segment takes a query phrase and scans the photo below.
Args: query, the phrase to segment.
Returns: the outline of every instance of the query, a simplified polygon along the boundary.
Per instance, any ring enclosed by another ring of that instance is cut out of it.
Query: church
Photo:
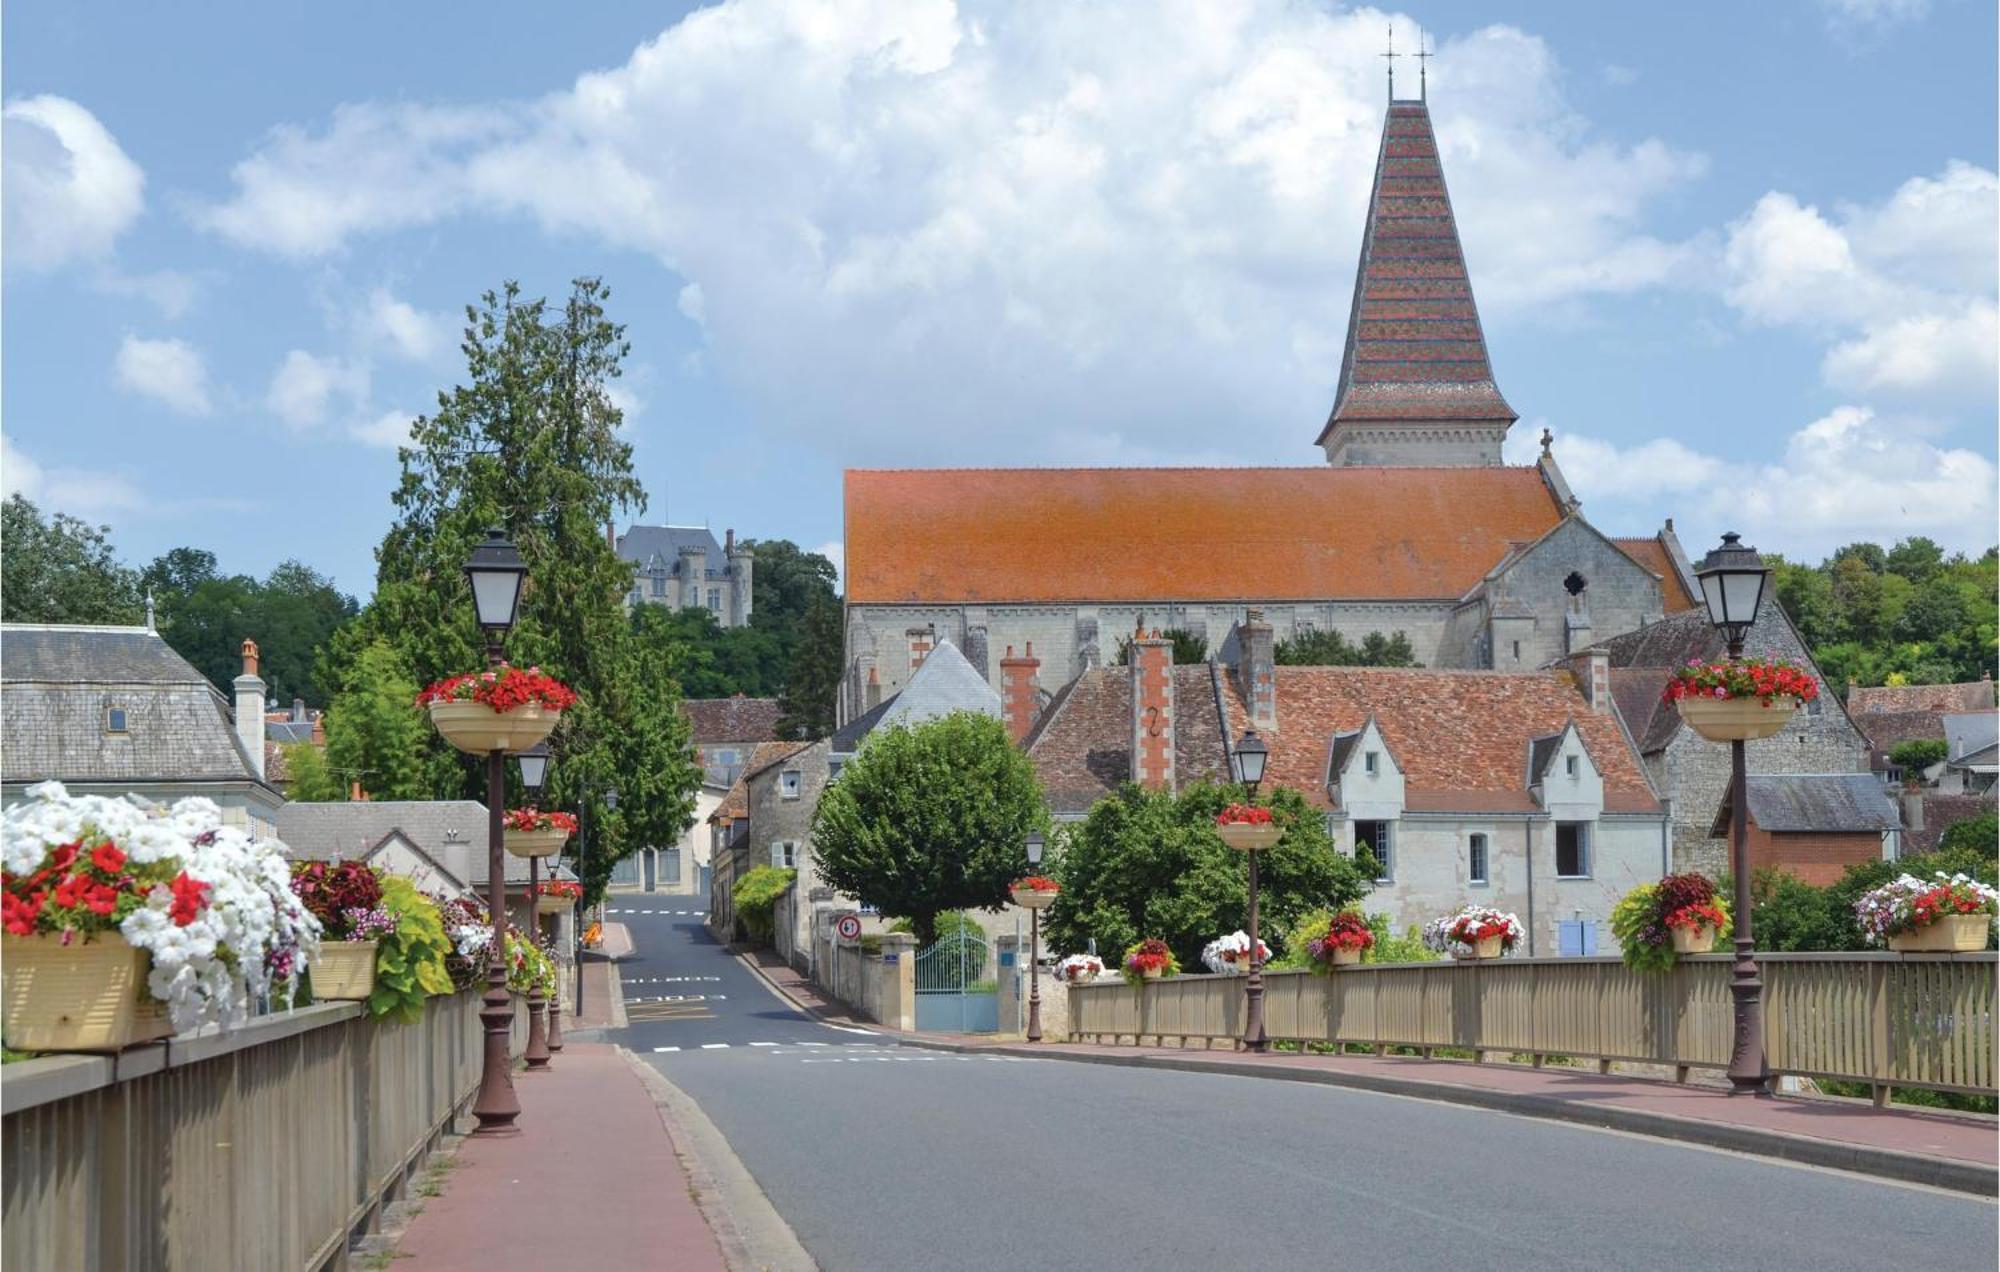
[[[1501,446],[1518,417],[1500,391],[1491,366],[1426,101],[1391,99],[1384,124],[1334,404],[1315,440],[1325,462],[1296,468],[1197,468],[848,470],[844,483],[847,608],[839,718],[843,724],[897,694],[939,641],[950,640],[1004,697],[1009,659],[1035,662],[1038,686],[1062,686],[1093,668],[1119,662],[1119,639],[1141,628],[1187,630],[1215,652],[1254,610],[1279,642],[1314,632],[1404,634],[1425,668],[1532,671],[1693,606],[1699,590],[1671,522],[1650,537],[1615,538],[1590,525],[1561,473],[1546,431],[1537,463],[1505,466]]]

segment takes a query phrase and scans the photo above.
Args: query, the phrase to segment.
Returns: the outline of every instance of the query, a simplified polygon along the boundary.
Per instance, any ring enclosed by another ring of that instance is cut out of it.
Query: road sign
[[[858,939],[861,933],[861,923],[858,917],[853,915],[843,915],[838,920],[836,926],[837,933],[842,940],[851,941]]]

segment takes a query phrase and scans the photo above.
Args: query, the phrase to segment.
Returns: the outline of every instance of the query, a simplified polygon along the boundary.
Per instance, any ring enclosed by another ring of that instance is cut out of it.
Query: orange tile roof
[[[1533,467],[1145,469],[848,470],[845,480],[847,598],[852,604],[1456,598],[1470,588],[1517,543],[1535,539],[1560,521],[1563,512]]]
[[[1322,804],[1333,735],[1359,729],[1372,713],[1406,780],[1406,807],[1413,811],[1536,811],[1528,789],[1529,746],[1533,739],[1557,734],[1573,718],[1604,780],[1607,812],[1656,812],[1660,807],[1616,718],[1593,712],[1567,676],[1559,671],[1524,674],[1441,670],[1281,666],[1276,669],[1278,731],[1266,737],[1270,750],[1265,782],[1291,786]],[[1241,702],[1228,703],[1232,738],[1246,727]]]
[[[1664,607],[1666,613],[1677,613],[1694,607],[1697,601],[1688,591],[1678,571],[1674,566],[1663,543],[1657,537],[1647,538],[1617,538],[1612,541],[1629,556],[1645,568],[1661,576]]]

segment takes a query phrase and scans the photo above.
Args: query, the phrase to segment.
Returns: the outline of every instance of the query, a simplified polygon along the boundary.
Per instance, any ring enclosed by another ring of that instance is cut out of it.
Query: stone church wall
[[[1573,572],[1586,582],[1581,601],[1591,627],[1581,642],[1586,645],[1629,632],[1664,616],[1659,582],[1612,544],[1574,518],[1548,535],[1490,585],[1490,591],[1536,616],[1530,634],[1524,639],[1520,667],[1540,667],[1567,656],[1565,618],[1573,606],[1565,582]]]

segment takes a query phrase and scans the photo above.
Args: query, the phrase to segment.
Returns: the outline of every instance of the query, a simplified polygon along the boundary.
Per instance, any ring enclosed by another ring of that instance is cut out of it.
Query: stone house
[[[1586,678],[1601,657],[1620,719],[1637,744],[1653,784],[1668,802],[1673,826],[1673,870],[1719,874],[1728,868],[1728,845],[1709,834],[1728,784],[1731,747],[1704,739],[1682,724],[1678,711],[1661,699],[1672,672],[1692,659],[1719,660],[1726,657],[1726,642],[1701,609],[1693,609],[1601,643],[1573,666]],[[1783,608],[1774,599],[1767,602],[1745,637],[1745,655],[1790,661],[1808,670],[1820,684],[1819,696],[1799,710],[1780,734],[1748,743],[1745,756],[1750,774],[1839,774],[1868,772],[1867,741],[1827,684]]]
[[[36,782],[58,780],[77,793],[117,796],[130,793],[161,802],[202,795],[220,806],[225,820],[259,837],[274,836],[283,794],[265,775],[264,694],[255,642],[244,642],[244,674],[235,679],[233,703],[149,627],[18,624],[0,624],[0,795],[11,804]]]
[[[1005,678],[998,651],[1033,647],[1053,686],[1116,660],[1112,640],[1135,629],[1184,629],[1216,646],[1255,608],[1282,641],[1315,632],[1404,634],[1424,666],[1526,671],[1692,606],[1697,588],[1671,522],[1648,538],[1611,538],[1588,523],[1556,462],[1547,431],[1535,464],[1503,465],[1502,444],[1516,417],[1495,381],[1425,102],[1392,101],[1385,121],[1332,410],[1314,441],[1325,463],[1309,468],[850,470],[844,478],[847,629],[837,718],[845,724],[901,689],[932,647],[949,638],[997,690]]]
[[[1771,869],[1784,871],[1815,887],[1837,883],[1849,866],[1898,857],[1901,811],[1881,782],[1868,772],[1826,775],[1756,775],[1747,777],[1747,852],[1752,871]],[[1734,804],[1726,792],[1711,825],[1711,836],[1726,843]]]
[[[1059,818],[1073,821],[1127,780],[1152,789],[1174,789],[1186,781],[1229,779],[1233,742],[1253,726],[1271,749],[1264,783],[1298,789],[1320,813],[1341,852],[1365,846],[1378,863],[1379,881],[1364,907],[1387,912],[1400,930],[1473,902],[1516,912],[1529,932],[1526,954],[1611,952],[1609,909],[1632,886],[1661,877],[1668,852],[1667,817],[1605,692],[1592,699],[1562,670],[1511,673],[1274,665],[1270,626],[1252,619],[1230,640],[1236,661],[1173,667],[1170,643],[1148,632],[1134,638],[1128,667],[1092,669],[1057,694],[1025,741]]]
[[[614,550],[633,567],[633,584],[626,596],[627,607],[645,604],[708,610],[723,628],[747,626],[752,612],[754,554],[749,547],[737,543],[731,529],[720,546],[707,526],[635,526],[613,539]]]
[[[692,820],[672,845],[643,847],[614,865],[610,886],[694,897],[710,896],[714,837],[710,820],[759,743],[776,740],[780,706],[776,698],[751,698],[740,694],[727,698],[682,700],[680,712],[689,723],[695,762],[702,771],[702,783],[696,793]]]
[[[1849,681],[1846,703],[1848,712],[1870,746],[1870,766],[1892,785],[1902,783],[1908,776],[1888,758],[1894,748],[1904,742],[1923,740],[1947,741],[1945,715],[1992,713],[1996,708],[1995,686],[1989,677],[1979,681],[1945,684],[1866,687]]]
[[[802,749],[807,743],[774,741],[756,744],[743,772],[727,789],[708,819],[712,864],[708,921],[711,930],[724,940],[733,939],[735,928],[734,883],[760,862],[754,858],[753,845],[759,837],[754,834],[750,813],[747,774],[762,769]]]

